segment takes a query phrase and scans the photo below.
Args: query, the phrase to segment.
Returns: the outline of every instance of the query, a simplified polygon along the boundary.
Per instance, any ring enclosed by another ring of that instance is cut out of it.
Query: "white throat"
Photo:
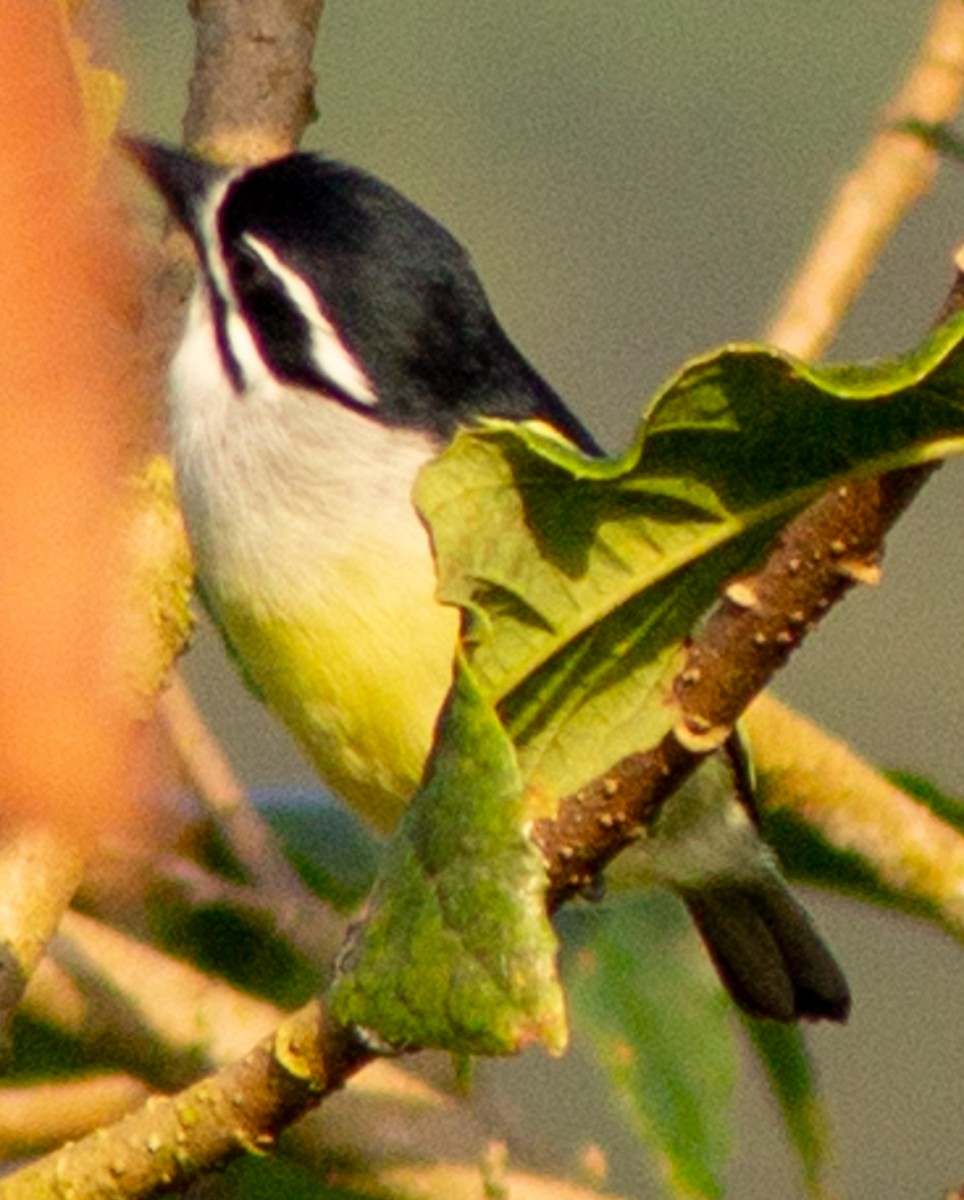
[[[279,383],[263,363],[252,341],[243,368],[248,385],[241,393],[233,387],[218,352],[210,303],[202,287],[192,299],[184,336],[171,366],[171,442],[178,484],[203,581],[248,572],[262,561],[291,584],[307,571],[306,588],[318,589],[315,566],[361,551],[360,540],[389,541],[403,551],[412,568],[433,569],[427,535],[413,508],[411,495],[417,471],[438,450],[430,438],[417,432],[388,427],[329,396]]]

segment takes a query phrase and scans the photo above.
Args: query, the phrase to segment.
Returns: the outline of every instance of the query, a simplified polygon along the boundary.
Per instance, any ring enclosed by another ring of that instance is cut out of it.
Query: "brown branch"
[[[70,916],[64,934],[75,944],[72,965],[81,957],[143,1024],[190,1068],[190,1058],[221,1069],[218,1074],[174,1098],[152,1097],[138,1114],[91,1134],[77,1147],[66,1147],[0,1184],[0,1200],[53,1197],[60,1181],[69,1179],[77,1196],[146,1197],[256,1147],[262,1151],[285,1123],[306,1116],[322,1097],[335,1100],[321,1123],[301,1128],[300,1150],[342,1164],[339,1179],[345,1186],[371,1184],[392,1188],[421,1179],[432,1191],[442,1178],[451,1179],[454,1195],[480,1179],[478,1160],[492,1134],[464,1106],[390,1062],[370,1058],[348,1033],[321,1023],[324,1041],[294,1064],[286,1050],[292,1025],[316,1037],[317,1011],[313,1005],[286,1021],[275,1009],[94,923]],[[47,1113],[41,1129],[31,1130],[29,1116],[43,1096],[32,1091],[0,1093],[0,1141],[9,1111],[10,1139],[42,1133],[45,1141],[66,1117]],[[561,1195],[587,1199],[591,1193],[569,1183],[499,1167],[499,1178],[518,1197]],[[267,1020],[282,1026],[277,1037],[265,1040],[239,1064],[227,1067],[240,1056],[239,1015],[251,1034]],[[98,998],[88,995],[86,1004],[68,996],[68,1029],[87,1039]],[[114,1098],[107,1081],[91,1081],[89,1098],[128,1107],[129,1096],[122,1088]],[[233,1114],[243,1109],[244,1115],[228,1137],[202,1128],[210,1121],[223,1122],[227,1097]],[[275,1079],[282,1070],[297,1074],[305,1065],[313,1071],[312,1079],[279,1087]],[[71,1115],[71,1136],[85,1136],[91,1108]],[[129,1029],[114,1024],[114,1044],[127,1049]],[[64,1004],[64,978],[47,998],[53,1005]],[[176,1175],[169,1147],[176,1146],[184,1174]],[[34,1016],[50,1017],[50,1010],[30,1008]],[[330,1095],[346,1081],[349,1087],[335,1099]],[[287,1106],[279,1116],[272,1104]]]
[[[964,92],[964,7],[959,0],[940,0],[907,78],[882,113],[881,124],[858,165],[840,187],[805,260],[764,337],[769,342],[802,357],[815,358],[824,350],[869,274],[882,249],[906,214],[931,188],[938,166],[938,152],[917,134],[899,131],[913,121],[925,126],[945,123],[956,117]]]
[[[264,1152],[272,1148],[280,1132],[345,1083],[370,1057],[351,1032],[333,1023],[320,1003],[315,1002],[300,1010],[237,1062],[173,1097],[152,1097],[142,1108],[111,1127],[66,1146],[0,1181],[0,1200],[33,1200],[63,1196],[65,1181],[70,1180],[70,1194],[108,1200],[130,1200],[181,1187],[201,1173],[250,1151]]]
[[[192,11],[196,26],[196,64],[190,85],[190,100],[184,123],[185,144],[220,161],[250,163],[285,154],[298,145],[306,127],[315,117],[313,94],[315,79],[311,63],[324,0],[193,0]]]
[[[896,472],[873,481],[847,484],[817,503],[788,526],[761,572],[730,587],[721,605],[690,645],[685,666],[675,681],[675,698],[681,714],[678,724],[652,751],[628,756],[598,780],[564,802],[555,821],[541,823],[536,834],[549,865],[551,907],[592,883],[603,866],[633,841],[658,812],[661,805],[706,756],[722,746],[739,715],[825,614],[858,582],[874,583],[879,575],[878,558],[883,537],[926,479],[929,468]]]
[[[91,919],[68,913],[52,951],[32,977],[21,1012],[79,1043],[89,1057],[105,1053],[132,1073],[166,1089],[189,1086],[201,1071],[219,1070],[240,1057],[286,1018],[283,1010]],[[490,1135],[461,1104],[395,1062],[377,1059],[351,1081],[317,1129],[310,1122],[299,1131],[299,1146],[311,1152],[383,1162],[396,1159],[403,1145],[407,1155],[439,1153],[470,1159]],[[96,1126],[81,1128],[79,1117],[70,1136],[80,1137]],[[4,1093],[0,1090],[0,1142],[3,1135]],[[11,1101],[13,1114],[21,1111],[15,1097]]]
[[[876,583],[885,534],[935,468],[928,466],[846,484],[814,505],[788,526],[760,572],[729,587],[721,605],[694,639],[673,690],[682,718],[654,750],[626,757],[605,775],[563,802],[555,820],[538,823],[534,834],[549,864],[549,903],[552,908],[591,884],[602,868],[655,818],[662,804],[707,755],[722,745],[742,711],[775,674],[802,639],[857,582]],[[936,154],[919,138],[885,129],[872,140],[862,161],[845,184],[768,337],[783,348],[800,353],[817,353],[837,326],[889,234],[923,190],[922,181],[936,169]],[[964,96],[964,4],[959,0],[941,0],[910,73],[888,110],[888,121],[944,122],[956,113]],[[957,281],[943,310],[956,304],[961,285]]]
[[[185,144],[221,163],[254,163],[291,152],[315,115],[312,59],[325,0],[192,0],[190,7],[196,30],[195,59],[183,128]],[[195,264],[185,234],[172,228],[161,252],[154,251],[142,325],[145,365],[145,383],[161,394],[171,346],[181,327],[182,311],[194,282]]]
[[[292,1016],[240,1060],[173,1097],[153,1096],[136,1112],[0,1180],[0,1200],[60,1200],[68,1180],[70,1194],[106,1200],[138,1200],[180,1189],[199,1175],[249,1152],[271,1151],[280,1133],[346,1084],[372,1057],[350,1032],[332,1022],[321,1004],[315,1001]],[[433,1194],[477,1195],[483,1183],[508,1190],[521,1198],[564,1197],[585,1200],[599,1191],[506,1168],[505,1153],[494,1147],[488,1162],[473,1166],[460,1162],[414,1165],[409,1144],[404,1158],[397,1153],[372,1169],[343,1166],[333,1182],[380,1185],[380,1190],[427,1189]],[[437,1111],[432,1114],[437,1130],[441,1120]],[[438,1098],[428,1097],[433,1110]]]

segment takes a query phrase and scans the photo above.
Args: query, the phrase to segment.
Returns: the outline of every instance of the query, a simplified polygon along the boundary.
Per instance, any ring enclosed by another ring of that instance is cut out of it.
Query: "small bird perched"
[[[287,724],[331,788],[383,830],[391,826],[416,789],[430,748],[435,721],[451,681],[459,614],[438,602],[430,539],[411,501],[416,474],[463,426],[485,417],[544,422],[589,455],[601,453],[590,435],[516,349],[496,320],[466,252],[440,225],[398,192],[365,172],[316,154],[300,153],[251,168],[226,169],[157,142],[129,138],[125,145],[157,187],[196,248],[201,272],[170,372],[170,448],[202,598],[249,685]],[[776,1019],[845,1018],[851,1001],[843,975],[800,905],[792,898],[734,787],[728,800],[700,779],[668,801],[643,851],[642,872],[683,895],[727,987],[747,1012]]]

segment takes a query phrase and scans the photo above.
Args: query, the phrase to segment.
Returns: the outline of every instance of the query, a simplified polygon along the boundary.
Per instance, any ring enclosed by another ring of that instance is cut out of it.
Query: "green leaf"
[[[364,1200],[377,1195],[378,1200],[390,1200],[390,1193],[385,1189],[374,1186],[370,1189],[344,1186],[328,1182],[325,1176],[331,1172],[312,1170],[306,1166],[279,1156],[267,1157],[248,1155],[231,1164],[223,1174],[219,1182],[210,1182],[215,1200],[220,1196],[225,1200],[277,1200],[278,1196],[290,1200]]]
[[[927,778],[918,774],[902,771],[887,772],[887,778],[909,795],[922,803],[941,820],[964,835],[964,802],[958,797],[949,795]]]
[[[736,1069],[729,1004],[710,969],[679,901],[665,893],[650,893],[645,899],[620,903],[600,913],[595,935],[580,949],[568,977],[575,1029],[589,1039],[592,1053],[607,1075],[625,1118],[656,1159],[668,1195],[685,1199],[723,1196],[723,1174],[730,1146],[731,1101]]]
[[[830,1195],[825,1185],[825,1175],[828,1164],[829,1134],[827,1114],[819,1094],[814,1070],[803,1033],[799,1026],[790,1026],[744,1017],[744,1025],[767,1077],[782,1116],[787,1135],[799,1158],[805,1187],[809,1196],[819,1200]]]
[[[228,902],[210,903],[198,906],[178,896],[169,896],[163,887],[151,894],[149,909],[151,934],[165,951],[191,962],[206,973],[222,977],[237,988],[265,997],[282,1006],[293,1007],[317,990],[320,981],[318,964],[308,962],[279,937],[270,916],[239,910]]]
[[[723,582],[756,564],[781,528],[837,479],[928,461],[964,449],[964,319],[958,317],[901,361],[860,367],[810,367],[762,347],[735,345],[689,363],[657,398],[630,450],[618,460],[589,460],[538,426],[494,420],[481,430],[465,431],[420,476],[415,496],[435,539],[442,597],[467,613],[467,649],[483,693],[494,703],[512,739],[528,786],[552,797],[572,792],[625,755],[655,745],[679,716],[666,696],[687,636],[719,597]]]
[[[929,147],[947,159],[957,163],[964,162],[964,141],[947,122],[928,122],[913,118],[895,123],[892,127],[894,131],[911,134],[918,137]]]
[[[775,851],[786,873],[802,883],[830,888],[839,893],[848,893],[881,903],[906,907],[908,900],[887,888],[872,865],[857,852],[842,849],[829,841],[811,824],[789,809],[765,810],[762,819],[762,830],[766,840]],[[919,906],[914,911],[922,912]]]
[[[19,1012],[14,1016],[5,1050],[6,1061],[4,1075],[7,1087],[64,1079],[123,1068],[104,1041],[92,1049],[68,1032]]]
[[[379,841],[351,810],[321,789],[289,789],[257,790],[252,796],[253,802],[277,837],[283,851],[308,887],[317,895],[341,911],[347,911],[356,907],[371,889],[383,850]]]
[[[564,1048],[566,1037],[564,1009],[555,969],[555,938],[544,909],[545,867],[538,852],[523,831],[533,816],[525,799],[512,746],[467,668],[459,669],[441,723],[438,744],[422,784],[391,842],[357,941],[346,957],[330,998],[338,1019],[356,1024],[390,1046],[432,1046],[462,1053],[493,1054],[514,1052],[535,1039],[556,1053]]]

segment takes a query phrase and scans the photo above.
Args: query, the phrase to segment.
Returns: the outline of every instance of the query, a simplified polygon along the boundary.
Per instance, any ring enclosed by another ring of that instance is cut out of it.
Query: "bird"
[[[157,140],[126,135],[124,145],[192,241],[200,269],[168,375],[169,448],[201,598],[248,686],[285,724],[312,760],[325,784],[380,830],[390,830],[417,788],[452,675],[460,614],[437,600],[431,539],[411,499],[416,476],[462,429],[490,418],[543,424],[587,455],[601,455],[597,441],[517,348],[497,319],[466,249],[423,209],[369,172],[319,153],[299,151],[257,165],[225,166]],[[640,873],[675,890],[686,904],[723,982],[744,1012],[779,1021],[847,1018],[851,1000],[845,976],[762,840],[746,789],[731,785],[720,800],[719,776],[739,763],[719,755],[665,805],[642,855]]]

